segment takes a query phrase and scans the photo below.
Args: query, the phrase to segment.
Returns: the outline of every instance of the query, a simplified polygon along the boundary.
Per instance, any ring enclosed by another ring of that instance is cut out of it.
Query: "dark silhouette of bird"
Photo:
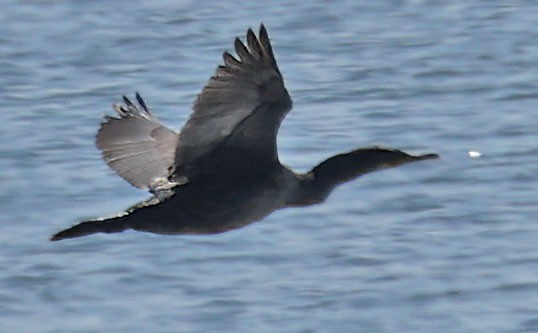
[[[363,148],[331,157],[304,174],[296,174],[279,162],[276,139],[281,122],[292,107],[292,102],[283,82],[266,29],[261,25],[258,36],[249,28],[245,44],[237,37],[234,44],[237,57],[224,51],[223,62],[195,100],[192,115],[179,133],[162,125],[150,111],[141,96],[136,93],[136,104],[124,96],[123,103],[113,105],[119,117],[107,117],[97,134],[96,143],[108,165],[131,185],[152,192],[152,197],[114,216],[80,223],[52,236],[53,241],[99,233],[115,233],[130,229],[161,234],[206,234],[219,233],[238,228],[259,220],[276,210],[292,206],[305,206],[323,202],[336,186],[370,172],[417,161],[438,158],[436,154],[414,156],[395,149],[376,147]]]

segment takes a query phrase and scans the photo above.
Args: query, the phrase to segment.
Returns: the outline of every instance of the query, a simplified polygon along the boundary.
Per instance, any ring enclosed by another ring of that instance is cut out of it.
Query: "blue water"
[[[217,1],[193,2],[165,1],[2,1],[0,15],[0,332],[538,332],[538,43],[538,7],[531,1],[514,1],[504,5],[497,1],[379,1],[301,2]],[[94,236],[56,243],[48,242],[49,235],[81,220],[114,213],[148,196],[133,188],[106,167],[93,141],[103,115],[112,112],[110,105],[123,95],[139,91],[163,122],[178,130],[189,115],[192,101],[221,61],[221,51],[232,48],[233,38],[264,21],[272,39],[279,64],[295,104],[279,133],[280,160],[299,171],[306,171],[329,155],[377,143],[416,153],[438,152],[443,158],[371,174],[338,188],[324,205],[278,211],[259,223],[221,235],[172,237],[133,232]],[[480,151],[481,157],[469,157],[469,151]]]

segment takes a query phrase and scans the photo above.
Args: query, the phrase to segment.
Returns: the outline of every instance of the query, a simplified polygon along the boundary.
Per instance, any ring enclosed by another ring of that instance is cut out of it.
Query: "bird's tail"
[[[101,220],[97,220],[82,222],[72,227],[59,232],[54,235],[49,239],[52,241],[56,241],[65,239],[72,238],[80,237],[90,235],[96,233],[114,233],[121,232],[129,228],[123,216],[117,216],[112,218]]]

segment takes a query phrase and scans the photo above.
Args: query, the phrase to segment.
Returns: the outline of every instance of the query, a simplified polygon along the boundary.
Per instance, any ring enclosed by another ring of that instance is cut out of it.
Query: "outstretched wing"
[[[281,121],[292,106],[290,97],[284,85],[282,76],[277,65],[266,29],[261,25],[258,38],[250,28],[247,33],[247,46],[237,37],[235,41],[235,48],[238,58],[227,52],[223,53],[224,64],[218,67],[216,73],[210,80],[196,100],[193,107],[194,111],[189,120],[181,131],[180,136],[181,146],[177,149],[176,160],[176,167],[181,168],[193,163],[197,160],[212,153],[224,142],[238,131],[248,131],[248,135],[239,136],[249,138],[233,144],[249,146],[254,142],[263,142],[264,147],[255,147],[262,151],[272,152],[272,148],[267,146],[275,143],[278,129]]]
[[[137,92],[136,98],[139,105],[137,106],[124,96],[123,98],[125,105],[117,104],[113,105],[114,110],[119,114],[119,118],[106,116],[106,122],[102,124],[96,138],[96,144],[102,151],[104,159],[109,166],[123,178],[135,187],[149,190],[153,192],[158,191],[159,187],[166,186],[173,167],[175,151],[178,143],[178,134],[161,124],[149,111],[145,103]]]

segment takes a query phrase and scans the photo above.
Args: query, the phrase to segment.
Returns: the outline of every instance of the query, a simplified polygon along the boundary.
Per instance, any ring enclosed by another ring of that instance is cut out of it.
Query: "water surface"
[[[161,1],[147,2],[3,1],[0,16],[0,221],[0,328],[6,332],[358,332],[538,332],[538,230],[537,217],[538,129],[538,54],[537,5],[517,0],[506,6],[490,1],[454,1],[447,5],[434,1],[322,2],[191,2]],[[278,211],[259,223],[222,235],[171,237],[132,232],[95,236],[57,243],[48,242],[49,235],[83,219],[114,213],[148,196],[133,188],[107,168],[93,142],[98,125],[121,95],[140,91],[153,111],[169,126],[178,130],[188,117],[192,101],[220,62],[221,51],[232,48],[233,38],[264,21],[268,28],[279,64],[295,104],[279,133],[280,160],[301,172],[331,155],[366,145],[387,145],[415,153],[438,152],[443,158],[372,174],[338,188],[324,205]],[[471,149],[481,152],[481,158],[469,158]]]

